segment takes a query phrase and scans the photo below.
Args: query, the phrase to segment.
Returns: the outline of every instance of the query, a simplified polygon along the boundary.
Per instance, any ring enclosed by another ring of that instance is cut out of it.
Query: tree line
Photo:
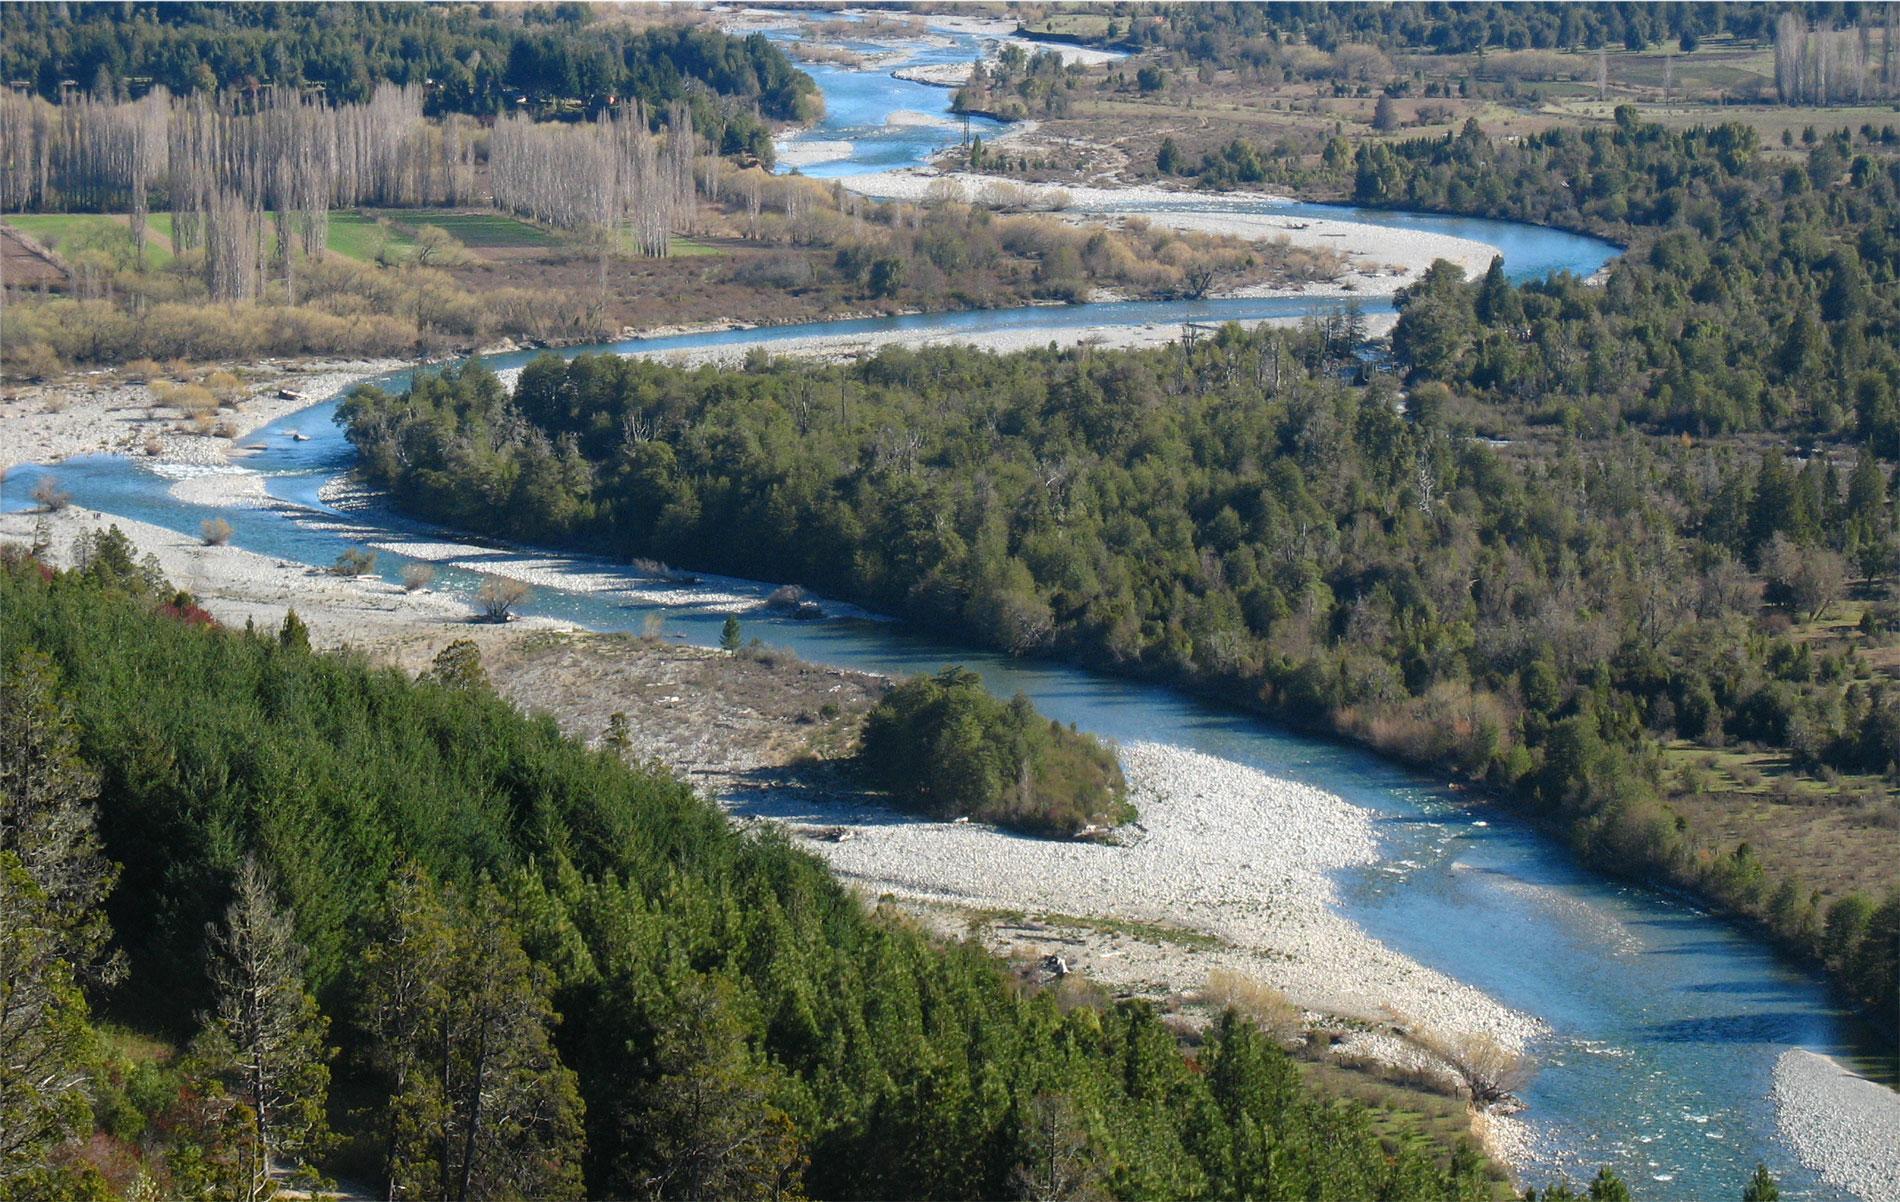
[[[627,101],[658,109],[703,90],[739,99],[750,119],[734,118],[745,131],[765,120],[803,120],[822,104],[813,82],[761,35],[733,38],[708,25],[658,23],[643,29],[602,19],[591,5],[458,6],[367,2],[339,6],[314,3],[258,4],[81,2],[61,5],[10,6],[0,14],[0,76],[52,101],[74,87],[108,100],[162,87],[176,94],[253,91],[318,92],[339,104],[364,104],[383,82],[426,90],[429,114],[497,115],[519,101],[578,104],[590,114]]]
[[[1891,98],[1900,82],[1896,69],[1896,51],[1900,49],[1900,28],[1896,28],[1897,12],[1892,4],[1878,6],[1878,49],[1875,45],[1876,26],[1862,16],[1850,27],[1837,28],[1827,22],[1815,27],[1802,11],[1783,12],[1777,23],[1774,37],[1776,90],[1785,104],[1864,103],[1872,99]]]
[[[495,697],[469,644],[451,645],[419,680],[348,654],[314,655],[294,613],[276,630],[219,628],[109,531],[86,537],[72,570],[55,573],[14,547],[0,569],[0,815],[0,975],[10,1004],[0,1011],[0,1196],[260,1196],[334,1172],[404,1197],[1007,1197],[1055,1180],[1094,1196],[1485,1199],[1493,1185],[1477,1152],[1376,1135],[1371,1113],[1313,1092],[1267,1034],[1230,1012],[1187,1049],[1148,1006],[1020,985],[975,944],[938,942],[862,902],[781,837],[738,831],[679,779],[571,741]]]
[[[1480,2],[1368,6],[1348,3],[1269,2],[1168,5],[1152,16],[1136,13],[1116,26],[1131,45],[1180,51],[1193,61],[1233,67],[1260,60],[1284,43],[1298,40],[1326,53],[1354,43],[1390,51],[1425,51],[1441,54],[1467,54],[1488,49],[1598,49],[1619,45],[1635,51],[1670,40],[1689,50],[1700,37],[1723,33],[1750,40],[1768,41],[1783,5],[1771,3],[1502,3]],[[1854,4],[1799,5],[1820,21],[1870,6]]]
[[[1438,381],[1530,419],[1608,433],[1624,423],[1699,436],[1759,430],[1872,445],[1884,459],[1900,455],[1900,354],[1895,347],[1900,249],[1890,228],[1900,182],[1900,160],[1857,145],[1845,133],[1820,137],[1794,161],[1762,151],[1750,129],[1734,124],[1677,132],[1637,121],[1626,109],[1613,127],[1552,131],[1512,143],[1495,143],[1471,125],[1455,136],[1360,149],[1356,156],[1354,195],[1362,202],[1500,216],[1602,233],[1630,243],[1599,289],[1562,276],[1513,287],[1498,277],[1481,282],[1482,309],[1441,305],[1442,273],[1407,291],[1398,339],[1413,379]]]

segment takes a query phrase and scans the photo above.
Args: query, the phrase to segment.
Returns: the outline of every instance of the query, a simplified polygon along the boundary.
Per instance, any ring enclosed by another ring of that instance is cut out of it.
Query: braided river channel
[[[1880,1076],[1878,1046],[1814,973],[1784,962],[1751,935],[1681,899],[1586,871],[1559,842],[1446,787],[1446,781],[1159,686],[951,644],[907,624],[854,615],[802,622],[749,611],[744,631],[817,662],[890,675],[933,670],[950,661],[974,667],[1000,696],[1024,691],[1044,713],[1106,738],[1170,743],[1330,791],[1373,814],[1383,860],[1339,874],[1339,910],[1388,946],[1543,1021],[1549,1031],[1529,1048],[1539,1070],[1522,1092],[1531,1144],[1522,1177],[1538,1185],[1562,1172],[1580,1180],[1609,1163],[1646,1199],[1735,1197],[1759,1158],[1781,1177],[1785,1197],[1852,1198],[1802,1166],[1778,1131],[1770,1084],[1776,1059],[1793,1047],[1832,1055]],[[333,422],[334,397],[252,434],[238,470],[261,473],[275,505],[244,512],[233,544],[278,559],[328,566],[349,545],[459,538],[402,516],[376,500],[339,511],[318,492],[353,469],[354,452]],[[633,353],[716,345],[762,346],[790,338],[889,331],[929,334],[1300,317],[1341,303],[1297,297],[1030,307],[730,331],[563,349]],[[895,78],[888,60],[872,71],[808,65],[828,99],[827,117],[795,138],[825,142],[830,159],[804,159],[807,174],[838,176],[917,165],[962,135],[947,115],[948,90]],[[1506,222],[1256,200],[1250,209],[1447,233],[1495,246],[1517,280],[1563,270],[1588,278],[1618,253],[1612,245],[1573,234]],[[99,455],[15,470],[6,499],[16,509],[48,473],[82,506],[192,534],[217,511],[174,498],[170,480],[133,458]],[[677,603],[540,583],[524,612],[604,631],[638,631],[656,611],[670,634],[715,645],[726,610],[689,597]],[[979,34],[937,29],[929,40],[899,47],[914,65],[966,62],[980,52]],[[438,564],[437,590],[473,595],[478,576]],[[775,582],[718,581],[725,590],[762,596]],[[376,569],[393,582],[409,560],[385,552]],[[575,573],[599,571],[600,563],[549,553]],[[523,354],[489,359],[498,370],[527,362]],[[1235,830],[1234,838],[1272,839],[1272,832]],[[862,47],[889,56],[890,41]],[[1390,306],[1369,298],[1367,313]]]

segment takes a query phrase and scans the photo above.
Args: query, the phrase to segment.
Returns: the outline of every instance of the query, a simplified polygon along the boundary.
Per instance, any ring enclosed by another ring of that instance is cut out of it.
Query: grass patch
[[[728,253],[724,248],[683,236],[675,235],[669,238],[668,255],[673,258],[720,257]],[[621,228],[614,231],[613,246],[618,253],[630,257],[641,257],[641,243],[630,229]]]
[[[1129,22],[1125,20],[1118,22],[1107,14],[1060,12],[1052,14],[1042,21],[1025,27],[1032,33],[1089,39],[1102,39],[1106,37],[1108,26],[1116,22],[1119,30],[1126,31]]]
[[[1115,919],[1042,912],[1028,915],[1021,911],[990,909],[971,909],[970,914],[990,924],[1019,924],[1030,922],[1049,927],[1080,929],[1173,945],[1197,951],[1215,950],[1227,946],[1225,942],[1210,934],[1161,923],[1127,919]]]
[[[117,261],[130,263],[133,245],[132,234],[127,217],[108,214],[21,214],[5,216],[5,222],[66,258],[89,249],[103,250]],[[170,213],[149,214],[146,260],[148,266],[156,268],[168,265],[174,257],[169,247],[172,231]]]
[[[1409,1145],[1434,1155],[1442,1164],[1446,1159],[1443,1149],[1472,1134],[1472,1119],[1463,1100],[1382,1079],[1376,1072],[1351,1067],[1326,1059],[1296,1056],[1295,1061],[1306,1084],[1327,1096],[1356,1102],[1371,1108],[1368,1115],[1375,1133],[1390,1148]],[[1489,1195],[1496,1200],[1517,1197],[1502,1167],[1493,1162],[1488,1166]]]
[[[392,220],[408,227],[432,225],[443,229],[471,249],[504,249],[545,247],[553,244],[557,238],[549,231],[502,214],[435,210],[399,210],[388,213]]]
[[[357,211],[333,211],[329,216],[326,246],[330,252],[363,262],[376,262],[379,253],[386,245],[397,255],[405,258],[414,245],[413,236],[393,223],[381,227],[374,216]]]

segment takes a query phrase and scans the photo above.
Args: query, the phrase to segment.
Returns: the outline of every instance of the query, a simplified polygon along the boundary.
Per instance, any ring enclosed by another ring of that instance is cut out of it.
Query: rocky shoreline
[[[1856,1075],[1827,1057],[1796,1048],[1783,1054],[1775,1064],[1773,1092],[1779,1128],[1803,1163],[1828,1182],[1868,1202],[1900,1202],[1900,1093]]]

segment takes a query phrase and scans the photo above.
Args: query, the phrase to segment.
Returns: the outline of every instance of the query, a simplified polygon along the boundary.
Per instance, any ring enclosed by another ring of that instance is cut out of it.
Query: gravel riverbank
[[[217,465],[228,461],[235,441],[272,421],[334,395],[360,381],[406,366],[396,360],[326,360],[289,364],[269,360],[243,367],[246,396],[235,405],[219,410],[215,420],[227,428],[229,438],[191,432],[180,412],[157,403],[149,384],[131,382],[101,370],[12,389],[0,403],[0,426],[7,434],[0,442],[0,469],[24,463],[52,463],[78,454],[121,453],[147,457],[157,464]]]
[[[1119,749],[1141,819],[1120,845],[1033,839],[974,823],[923,821],[819,790],[737,789],[726,800],[736,815],[781,821],[803,832],[849,830],[849,839],[814,839],[813,848],[869,894],[979,914],[1018,913],[1061,928],[1081,971],[1120,989],[1160,995],[1198,989],[1214,967],[1233,969],[1278,988],[1306,1009],[1379,1023],[1396,1021],[1450,1034],[1482,1032],[1518,1049],[1542,1029],[1538,1021],[1394,951],[1336,912],[1332,872],[1379,859],[1370,813],[1333,794],[1215,757],[1168,745],[1138,742]]]
[[[1797,1049],[1784,1053],[1776,1063],[1773,1090],[1779,1128],[1802,1162],[1832,1184],[1850,1191],[1867,1202],[1900,1202],[1900,1093],[1853,1074],[1828,1057]]]
[[[1352,268],[1327,284],[1247,290],[1234,295],[1387,296],[1420,276],[1438,259],[1450,261],[1474,278],[1485,271],[1498,249],[1479,241],[1430,232],[1355,222],[1247,210],[1286,198],[1264,193],[1211,194],[1143,184],[1118,187],[1030,187],[1029,193],[1063,193],[1067,198],[1061,214],[1072,221],[1138,219],[1182,230],[1234,236],[1251,241],[1283,241],[1292,246],[1333,252],[1345,256]],[[870,197],[920,202],[943,180],[955,184],[967,198],[980,198],[992,185],[1023,191],[1022,183],[996,176],[916,168],[838,177],[842,186]]]

